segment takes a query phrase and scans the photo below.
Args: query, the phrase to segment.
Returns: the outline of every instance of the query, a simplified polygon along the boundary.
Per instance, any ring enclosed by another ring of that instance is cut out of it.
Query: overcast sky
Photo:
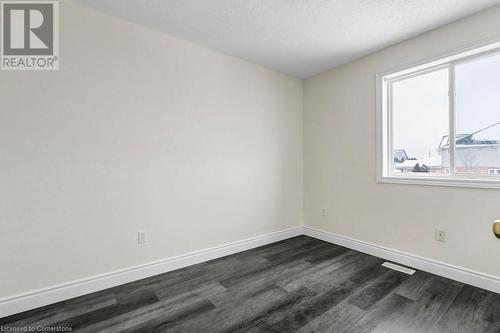
[[[410,157],[423,158],[437,155],[436,149],[439,145],[441,138],[448,133],[448,71],[445,69],[418,77],[399,82],[394,84],[394,110],[393,114],[394,130],[394,149],[402,148],[406,150]],[[457,133],[469,134],[500,121],[500,55],[456,66],[456,93]]]

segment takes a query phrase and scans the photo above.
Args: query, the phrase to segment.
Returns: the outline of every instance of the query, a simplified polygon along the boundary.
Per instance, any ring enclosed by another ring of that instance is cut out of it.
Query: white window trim
[[[377,183],[407,184],[424,185],[481,188],[500,189],[500,177],[454,174],[445,176],[434,174],[416,175],[394,174],[391,169],[393,165],[391,147],[392,126],[390,128],[390,120],[391,114],[388,105],[388,89],[388,80],[406,78],[410,77],[415,74],[420,74],[424,71],[433,71],[445,67],[451,66],[450,75],[450,81],[454,80],[454,66],[459,63],[463,63],[496,53],[500,52],[500,38],[464,47],[424,60],[388,71],[376,74],[376,95],[377,117],[376,122],[377,132],[376,144],[377,168]],[[454,136],[455,127],[454,105],[455,99],[454,86],[450,84],[450,138]],[[454,159],[455,141],[450,139],[450,162],[453,167]]]

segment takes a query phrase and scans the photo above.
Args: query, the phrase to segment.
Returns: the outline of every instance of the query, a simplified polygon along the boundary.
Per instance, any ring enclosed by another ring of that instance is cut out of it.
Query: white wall
[[[66,0],[60,2],[60,70],[53,72],[0,72],[0,297],[27,291],[272,232],[302,224],[302,82],[273,71],[113,18]],[[139,247],[136,240],[138,230],[149,230],[150,242]]]
[[[500,276],[500,267],[496,255],[500,250],[500,241],[492,235],[492,221],[500,218],[500,190],[495,190],[380,184],[376,184],[375,109],[375,74],[403,65],[490,38],[500,37],[500,6],[487,11],[418,37],[306,80],[304,86],[304,152],[305,186],[305,221],[307,225],[353,238],[489,274]],[[441,227],[447,231],[447,243],[434,242],[434,230]],[[328,217],[321,217],[321,207],[328,207]]]

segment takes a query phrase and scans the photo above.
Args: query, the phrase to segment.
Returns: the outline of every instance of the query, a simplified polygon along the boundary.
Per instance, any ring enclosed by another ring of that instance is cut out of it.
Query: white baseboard
[[[296,227],[282,231],[243,240],[194,252],[112,272],[96,276],[90,277],[21,294],[0,298],[0,318],[32,309],[102,290],[185,267],[206,261],[222,257],[268,244],[301,235],[303,234],[303,227]]]
[[[286,230],[202,250],[141,265],[45,288],[21,294],[0,298],[0,318],[32,309],[102,290],[192,265],[229,255],[300,235],[305,235],[328,242],[385,259],[397,263],[441,276],[494,292],[500,293],[500,278],[481,273],[403,252],[313,228],[300,226]]]
[[[437,261],[421,257],[407,253],[354,239],[329,232],[323,231],[305,226],[304,231],[305,235],[341,246],[365,253],[407,266],[431,273],[487,290],[500,294],[500,278]]]

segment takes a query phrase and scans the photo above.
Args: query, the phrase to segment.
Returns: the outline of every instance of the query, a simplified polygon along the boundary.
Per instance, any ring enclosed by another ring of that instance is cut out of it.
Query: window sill
[[[453,177],[435,177],[403,176],[398,176],[393,175],[389,176],[379,176],[377,179],[377,183],[399,184],[414,185],[439,186],[454,187],[476,188],[493,189],[500,189],[500,179],[486,179],[466,177],[461,177],[457,176]]]

